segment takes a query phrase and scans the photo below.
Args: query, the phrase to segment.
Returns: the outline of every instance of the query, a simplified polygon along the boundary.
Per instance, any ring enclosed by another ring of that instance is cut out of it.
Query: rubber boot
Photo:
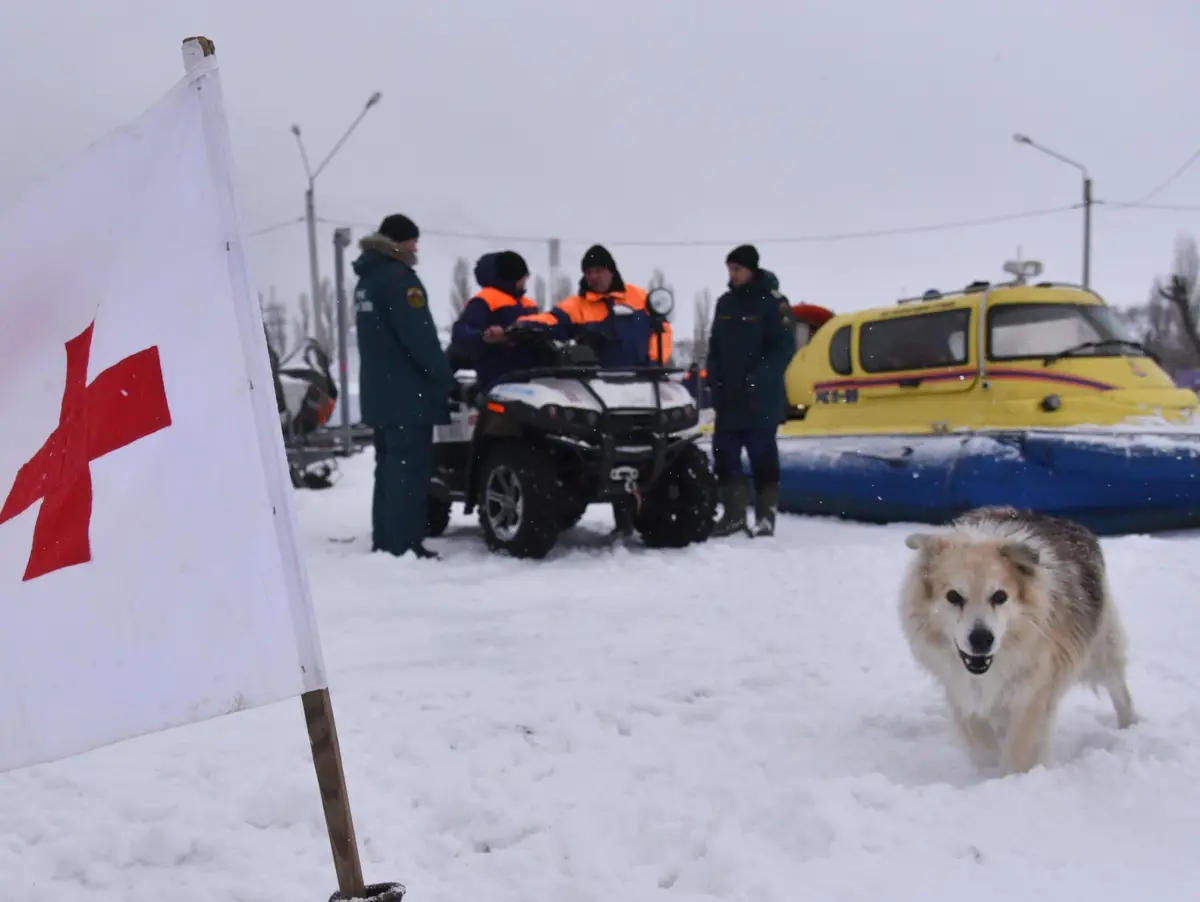
[[[749,499],[749,485],[745,475],[736,475],[732,481],[720,488],[720,500],[724,509],[721,517],[713,527],[712,536],[717,538],[730,536],[738,532],[747,531],[747,521],[746,517]]]
[[[779,483],[771,483],[756,487],[755,512],[755,523],[752,533],[753,537],[764,537],[773,536],[775,532],[776,518],[779,500]]]
[[[630,537],[634,534],[637,509],[637,501],[632,495],[613,500],[614,527],[609,535],[615,539],[625,539]]]

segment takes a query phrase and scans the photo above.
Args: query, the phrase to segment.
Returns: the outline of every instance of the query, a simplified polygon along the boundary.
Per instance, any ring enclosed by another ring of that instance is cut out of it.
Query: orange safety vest
[[[518,299],[496,288],[486,287],[477,292],[474,296],[480,298],[488,307],[490,311],[495,312],[506,307],[519,306],[524,309],[537,310],[537,303],[526,295]]]
[[[650,315],[647,305],[647,292],[639,287],[627,284],[623,290],[609,292],[602,294],[590,291],[567,297],[554,308],[568,318],[574,324],[579,326],[605,321],[609,315],[609,308],[606,302],[609,299]],[[652,333],[648,350],[650,358],[663,365],[670,359],[673,348],[673,332],[669,322],[663,322],[662,343],[664,347],[660,350],[657,334]],[[522,317],[553,326],[559,322],[555,310]]]

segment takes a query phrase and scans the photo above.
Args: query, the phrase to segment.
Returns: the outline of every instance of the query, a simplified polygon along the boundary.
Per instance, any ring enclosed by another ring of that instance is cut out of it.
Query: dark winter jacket
[[[754,280],[744,286],[732,287],[717,300],[711,331],[707,360],[707,371],[716,418],[715,429],[725,431],[777,425],[784,419],[787,404],[784,375],[796,349],[790,304],[778,289],[778,279],[767,270],[760,270]]]
[[[477,377],[477,386],[482,391],[489,389],[505,374],[515,370],[536,367],[540,361],[528,346],[506,342],[488,343],[483,341],[483,333],[491,326],[507,327],[521,317],[539,312],[536,302],[522,293],[513,282],[508,282],[500,278],[497,272],[495,254],[487,254],[480,258],[475,268],[475,277],[482,290],[466,304],[452,330],[452,344],[456,351],[462,350],[472,361]]]
[[[360,406],[363,422],[373,426],[405,426],[449,423],[448,400],[452,374],[431,314],[424,286],[400,248],[388,238],[374,233],[361,240],[362,253],[352,265],[358,279],[354,297],[360,366]]]

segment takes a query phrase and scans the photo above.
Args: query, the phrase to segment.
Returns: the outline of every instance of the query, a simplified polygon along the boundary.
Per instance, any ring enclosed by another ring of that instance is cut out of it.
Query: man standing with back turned
[[[736,247],[727,257],[729,290],[717,300],[706,365],[715,413],[713,453],[724,513],[713,529],[713,536],[728,536],[743,530],[757,537],[774,534],[779,498],[780,468],[776,432],[786,413],[785,374],[796,348],[790,304],[780,291],[777,277],[759,266],[759,252],[751,245]],[[750,459],[755,492],[755,523],[752,529],[748,525],[749,484],[742,472],[741,460],[743,449]]]
[[[359,279],[354,296],[360,367],[360,408],[363,421],[373,427],[376,459],[372,519],[373,550],[402,555],[411,551],[418,559],[439,557],[424,546],[429,488],[433,467],[433,427],[449,422],[448,399],[453,376],[428,305],[427,293],[415,270],[419,230],[409,217],[394,213],[384,219],[377,232],[360,240],[362,253],[352,266]]]

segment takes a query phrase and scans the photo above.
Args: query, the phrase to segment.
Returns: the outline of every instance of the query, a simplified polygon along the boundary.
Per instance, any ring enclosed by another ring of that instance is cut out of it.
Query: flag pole
[[[338,883],[338,890],[329,901],[358,900],[365,902],[400,902],[407,889],[400,883],[386,883],[365,885],[348,796],[335,721],[328,689],[324,686],[302,693],[301,698],[325,821]],[[208,99],[204,126],[210,147],[218,146],[225,152],[211,155],[214,167],[230,168],[228,152],[229,138],[216,82]],[[199,36],[186,38],[182,43],[185,72],[190,73],[210,57],[215,57],[215,45],[209,38]],[[222,182],[232,185],[232,172],[218,172]],[[240,240],[230,253],[244,253]],[[253,302],[248,293],[244,301],[249,304]]]

